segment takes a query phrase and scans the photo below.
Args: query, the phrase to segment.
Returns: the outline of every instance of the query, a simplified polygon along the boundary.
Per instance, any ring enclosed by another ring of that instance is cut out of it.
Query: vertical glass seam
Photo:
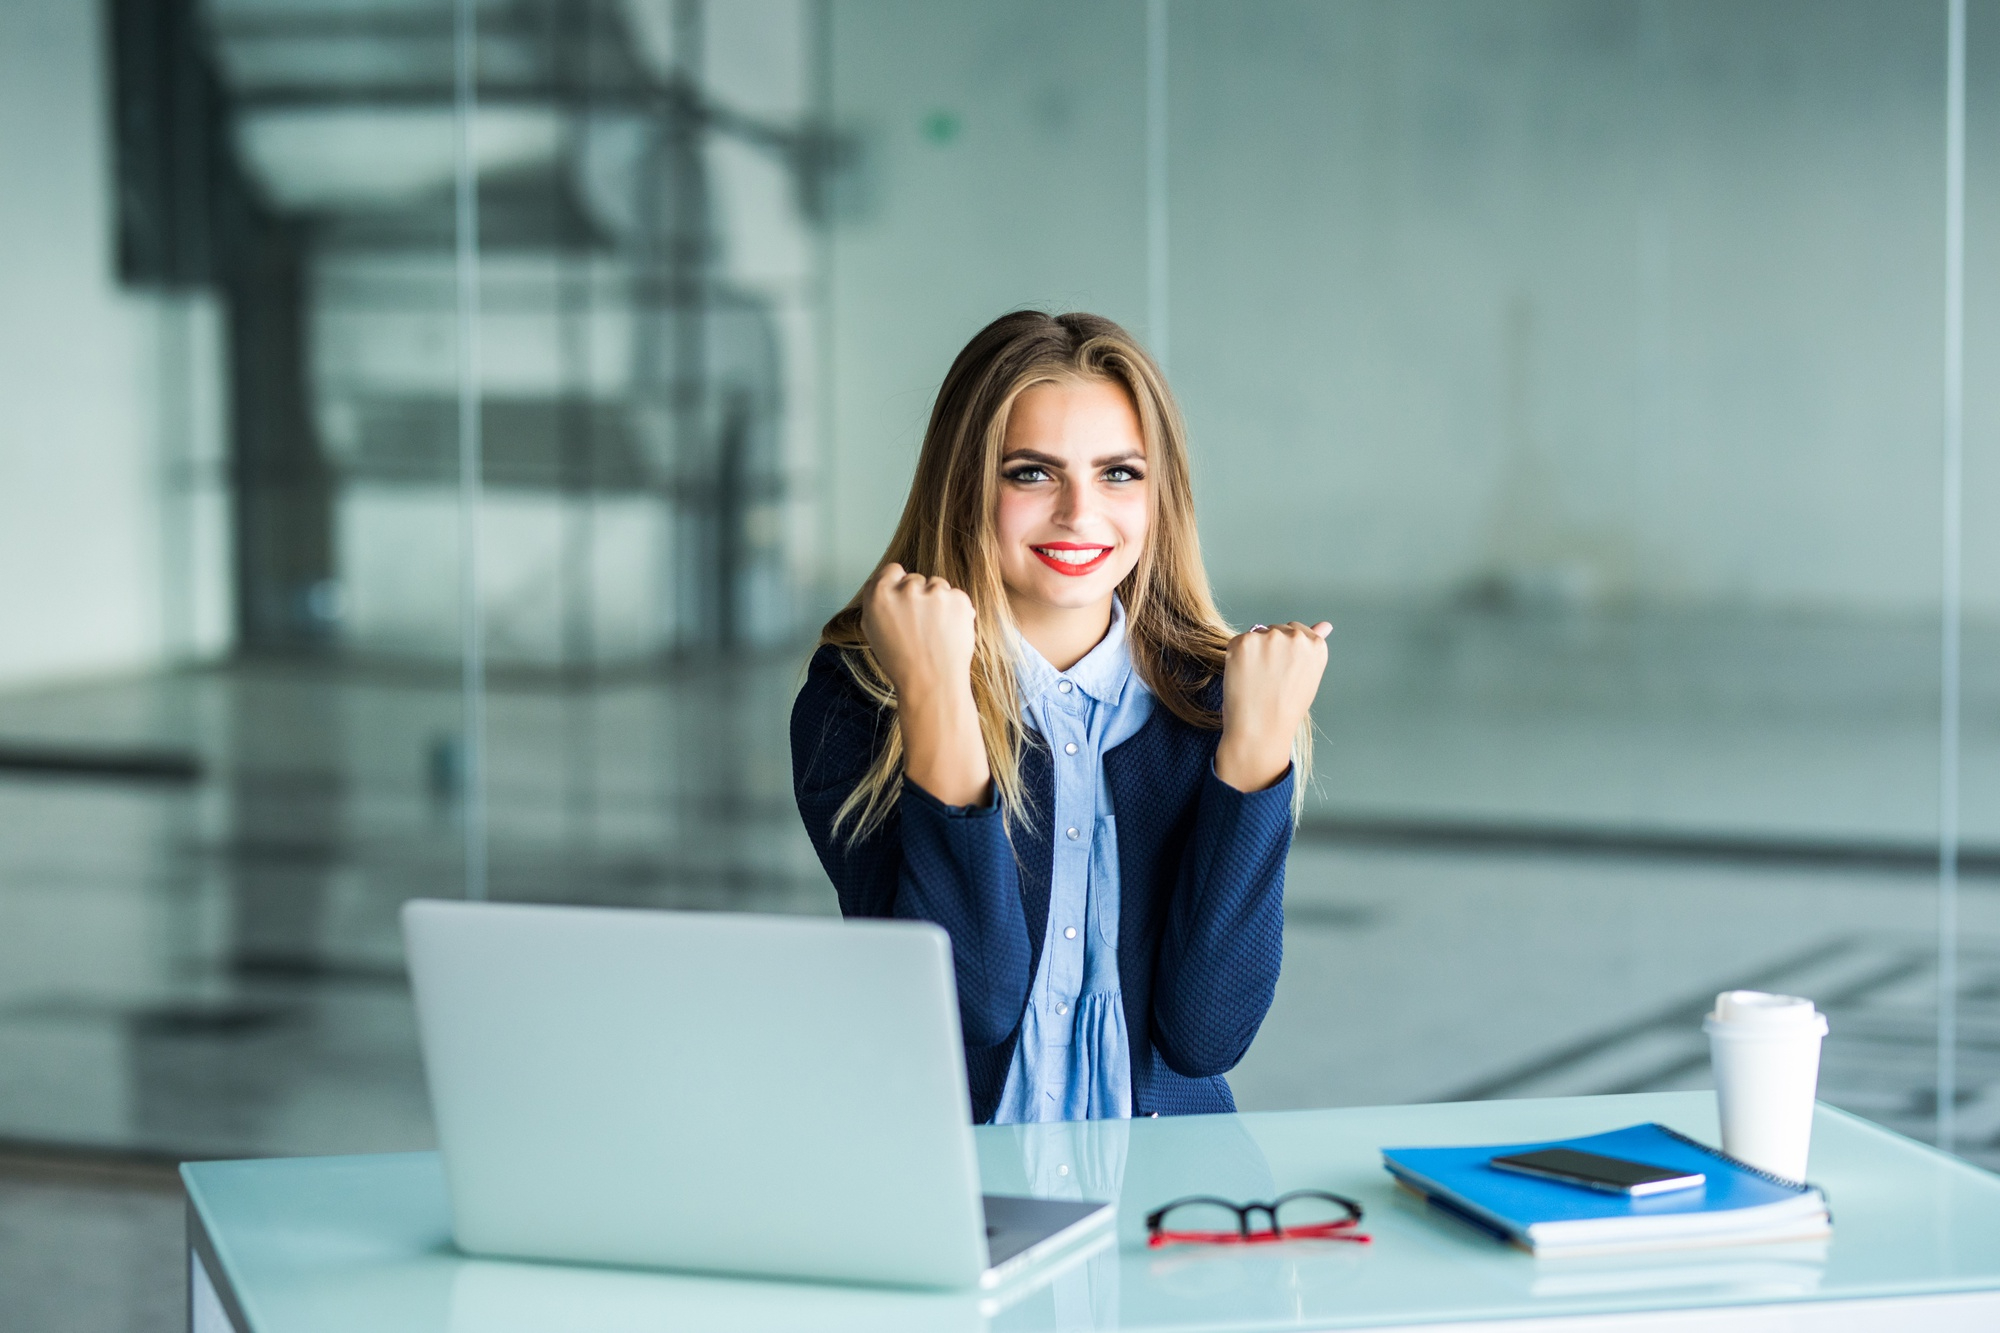
[[[1147,306],[1148,338],[1152,354],[1164,372],[1170,361],[1168,186],[1168,21],[1167,0],[1146,0],[1146,138]]]
[[[1942,558],[1937,1080],[1936,1142],[1948,1152],[1955,1147],[1958,867],[1960,808],[1960,742],[1962,526],[1963,494],[1965,88],[1966,0],[1948,0],[1945,228],[1945,304]]]
[[[476,0],[454,0],[454,112],[455,241],[458,341],[458,429],[463,739],[461,753],[461,793],[465,857],[466,898],[480,901],[488,897],[485,792],[485,723],[483,629],[478,586],[480,567],[479,515],[482,463],[480,394],[478,200],[472,138],[476,113]]]
[[[818,342],[815,351],[817,510],[814,516],[819,566],[814,578],[812,618],[817,623],[844,602],[836,572],[840,553],[835,486],[838,470],[835,436],[837,405],[834,389],[836,311],[835,239],[833,229],[832,174],[836,165],[834,16],[832,0],[813,0],[808,12],[810,35],[809,100],[813,146],[809,156],[811,197],[814,201],[813,259],[817,269],[815,323]]]

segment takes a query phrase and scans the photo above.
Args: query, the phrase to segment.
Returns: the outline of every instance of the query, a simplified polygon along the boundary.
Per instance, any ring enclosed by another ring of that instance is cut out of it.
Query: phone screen
[[[1606,1191],[1640,1195],[1703,1184],[1705,1175],[1569,1149],[1555,1148],[1493,1158],[1490,1164],[1496,1168]]]

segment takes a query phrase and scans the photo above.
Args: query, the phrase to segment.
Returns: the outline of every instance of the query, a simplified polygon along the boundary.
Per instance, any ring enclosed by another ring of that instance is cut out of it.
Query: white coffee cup
[[[1808,999],[1741,990],[1722,992],[1703,1026],[1709,1037],[1724,1151],[1755,1167],[1797,1182],[1806,1179],[1821,1046],[1828,1029],[1827,1020]]]

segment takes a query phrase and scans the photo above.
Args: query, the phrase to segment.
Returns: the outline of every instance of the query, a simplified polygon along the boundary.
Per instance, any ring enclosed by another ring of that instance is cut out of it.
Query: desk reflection
[[[456,1266],[448,1327],[451,1333],[654,1333],[670,1328],[728,1328],[734,1333],[788,1333],[803,1328],[841,1333],[978,1333],[988,1327],[980,1293],[907,1291],[801,1282],[791,1283],[495,1260],[467,1260]]]
[[[1067,1122],[1012,1126],[979,1135],[982,1178],[988,1192],[1116,1201],[1118,1244],[1045,1283],[998,1314],[993,1329],[1083,1330],[1116,1328],[1136,1315],[1121,1298],[1121,1272],[1136,1264],[1135,1282],[1150,1289],[1151,1300],[1223,1300],[1237,1316],[1285,1319],[1299,1314],[1297,1264],[1263,1248],[1255,1253],[1231,1247],[1194,1247],[1149,1251],[1144,1216],[1162,1203],[1187,1195],[1210,1194],[1242,1201],[1273,1198],[1277,1190],[1270,1164],[1256,1142],[1234,1117],[1196,1117],[1185,1120],[1145,1120],[1146,1150],[1135,1158],[1130,1151],[1133,1121]]]

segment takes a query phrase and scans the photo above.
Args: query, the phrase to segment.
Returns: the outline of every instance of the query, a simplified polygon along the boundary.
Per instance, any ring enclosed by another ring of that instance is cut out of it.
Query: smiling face
[[[1032,642],[1038,625],[1080,614],[1109,613],[1111,594],[1136,566],[1144,551],[1152,512],[1145,444],[1135,407],[1122,384],[1093,379],[1043,382],[1020,393],[1009,416],[1002,458],[996,524],[1002,577],[1015,618]]]

